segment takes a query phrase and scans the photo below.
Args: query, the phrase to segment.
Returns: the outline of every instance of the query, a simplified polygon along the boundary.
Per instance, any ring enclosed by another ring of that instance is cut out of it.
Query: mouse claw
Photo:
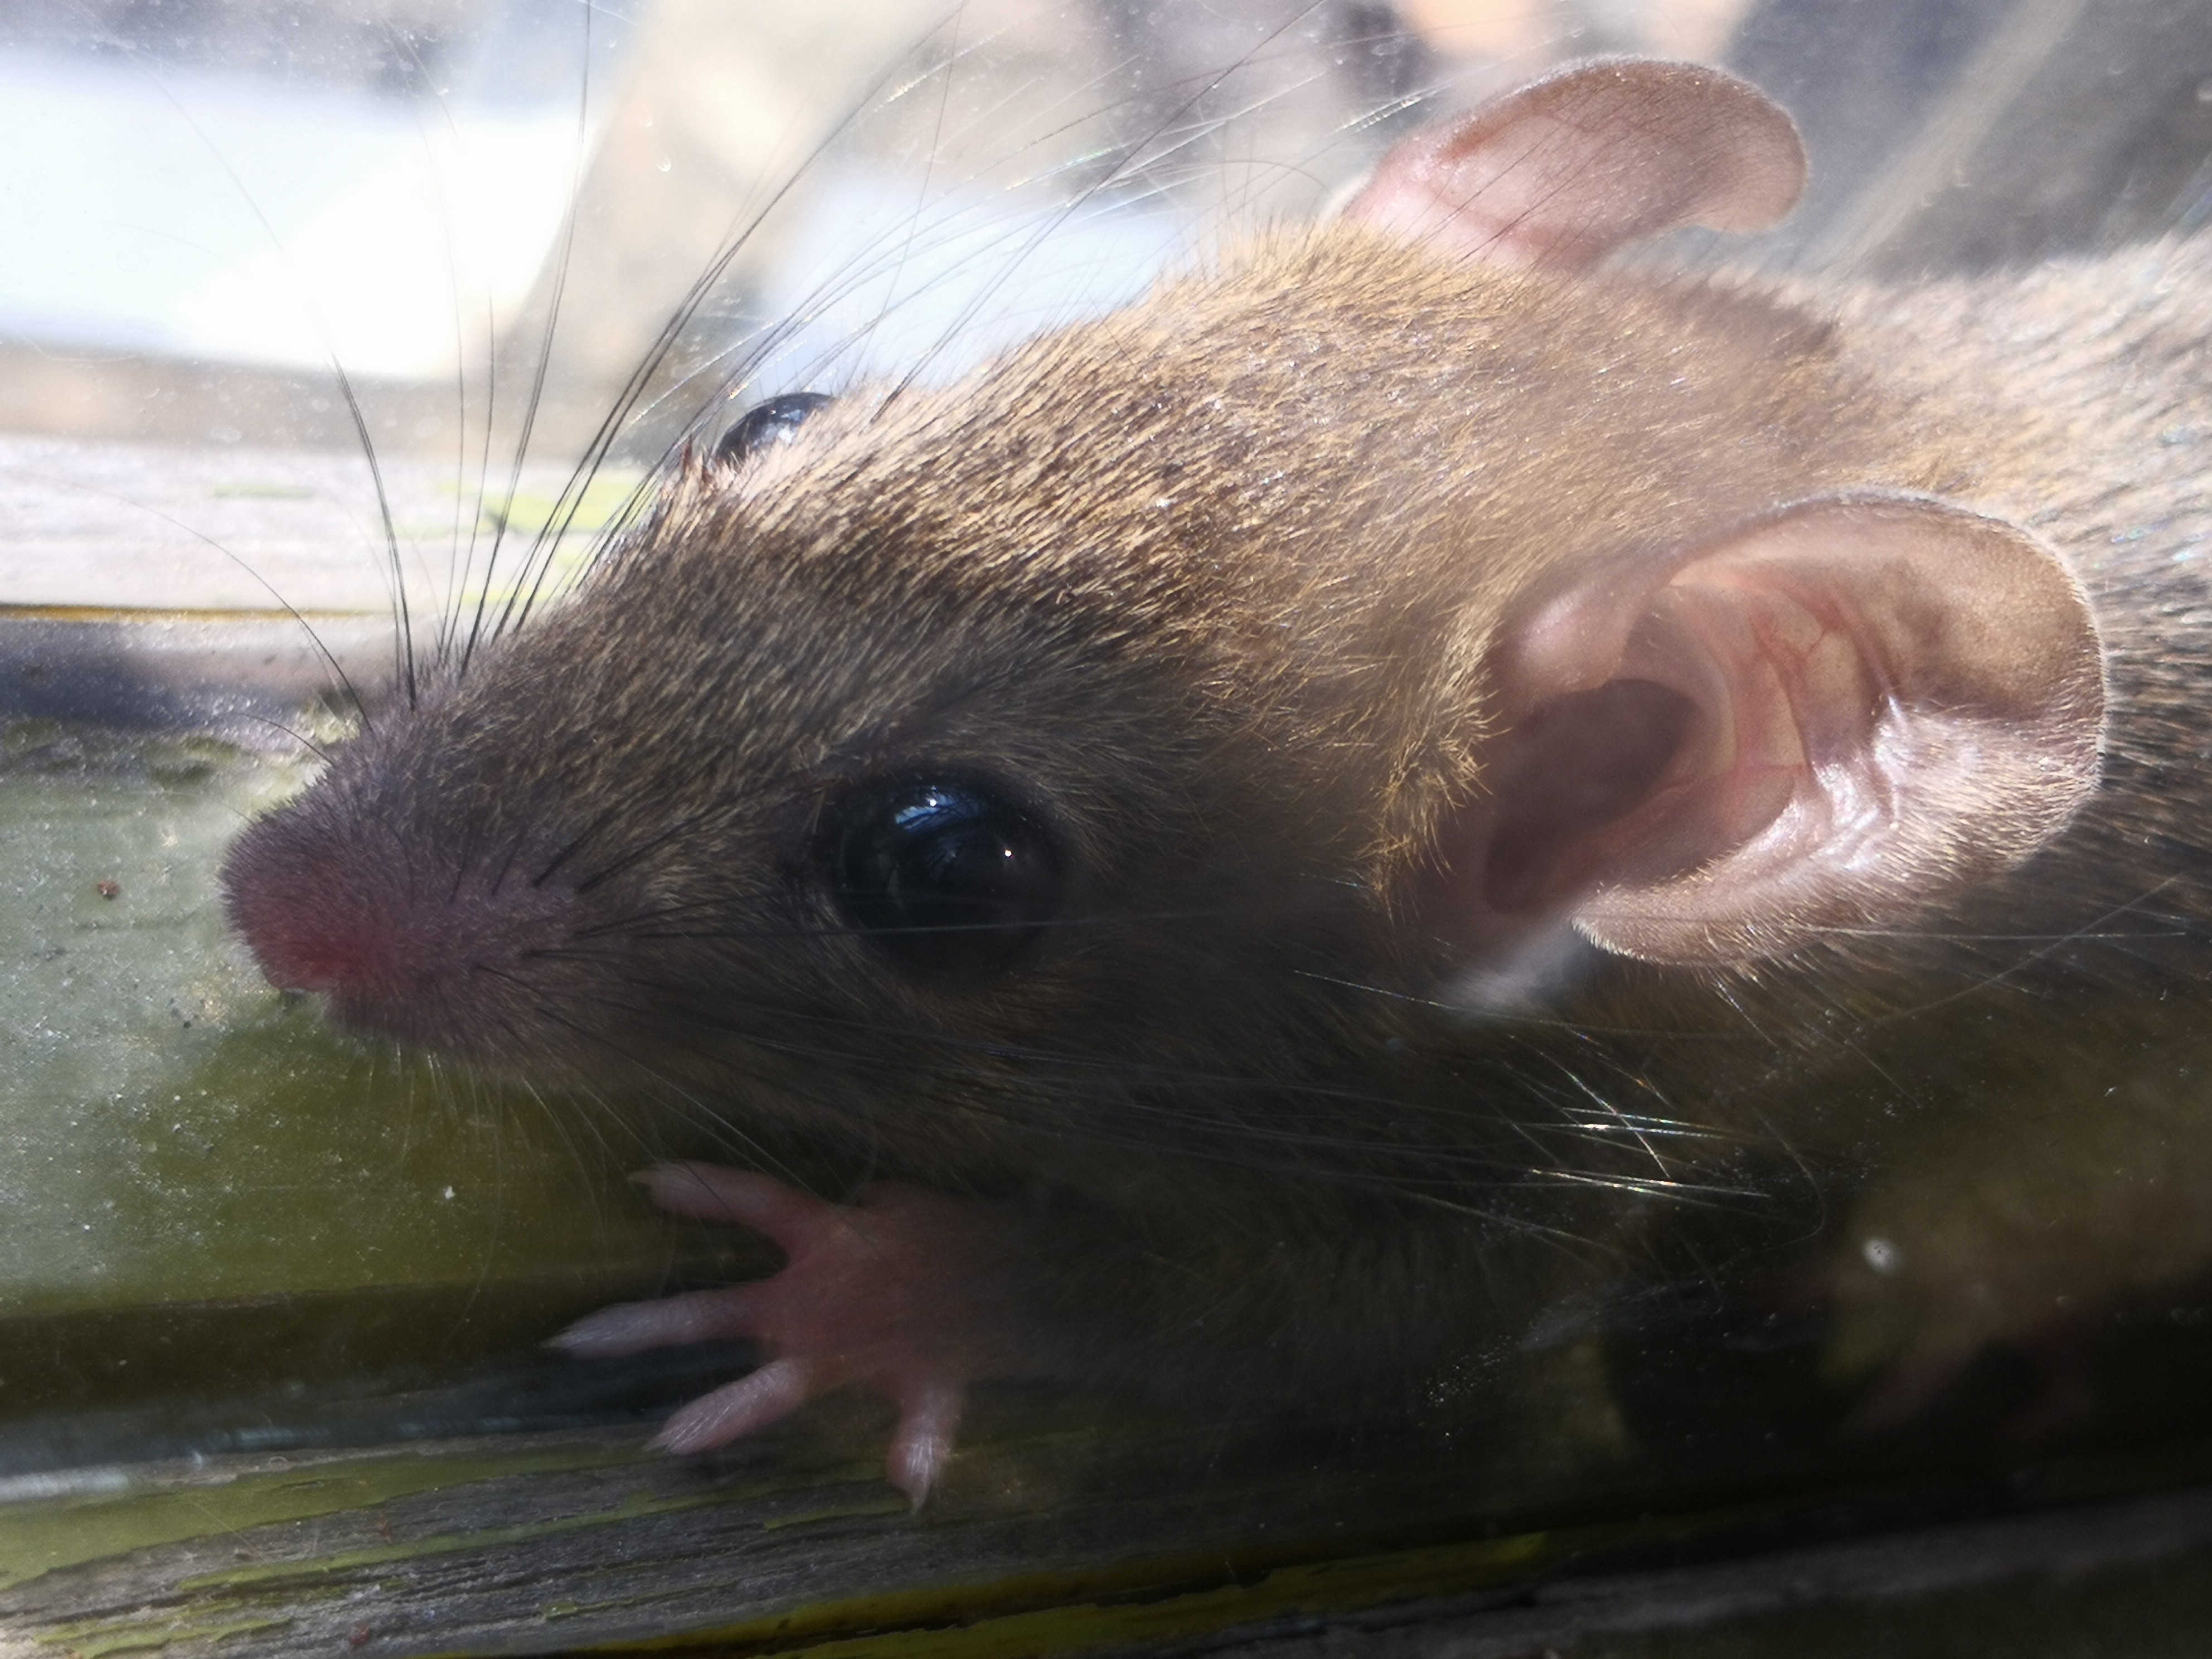
[[[803,1361],[787,1358],[770,1361],[739,1380],[693,1401],[670,1416],[648,1446],[678,1454],[696,1453],[718,1447],[789,1415],[811,1398],[815,1391],[810,1369]]]
[[[696,1218],[746,1225],[765,1234],[785,1251],[787,1265],[769,1279],[606,1309],[575,1322],[551,1344],[579,1357],[609,1357],[659,1346],[735,1338],[760,1341],[770,1358],[753,1373],[688,1404],[666,1420],[653,1444],[687,1454],[717,1447],[788,1415],[812,1398],[847,1385],[860,1385],[894,1401],[900,1413],[887,1459],[887,1478],[919,1506],[939,1480],[953,1449],[968,1383],[1006,1343],[996,1340],[983,1284],[995,1255],[994,1225],[983,1208],[891,1182],[869,1187],[852,1206],[831,1204],[762,1176],[697,1164],[663,1165],[639,1177],[661,1208]]]
[[[725,1290],[685,1293],[653,1301],[618,1304],[586,1315],[547,1341],[547,1346],[580,1358],[613,1358],[656,1347],[705,1342],[752,1334],[757,1318],[751,1285],[741,1285]]]
[[[768,1176],[696,1162],[657,1165],[632,1177],[663,1211],[696,1219],[747,1226],[768,1237],[787,1252],[838,1217],[842,1208]]]
[[[887,1458],[887,1479],[908,1496],[914,1509],[919,1510],[951,1456],[966,1394],[960,1381],[947,1378],[926,1381],[901,1397],[901,1417]]]

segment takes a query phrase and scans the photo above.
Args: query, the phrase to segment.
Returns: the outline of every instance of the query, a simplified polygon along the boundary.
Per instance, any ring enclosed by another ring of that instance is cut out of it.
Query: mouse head
[[[276,981],[325,993],[342,1019],[492,1060],[708,1083],[813,1124],[945,1138],[945,1114],[913,1127],[917,1097],[994,1121],[1125,1106],[1154,1079],[1305,1077],[1370,1054],[1392,1028],[1372,989],[1419,993],[1493,969],[1569,928],[1613,954],[1709,969],[1761,961],[1836,931],[1923,915],[2056,834],[2094,785],[2102,692],[2097,638],[2075,580],[2028,533],[1925,493],[1960,462],[1898,438],[1897,412],[1842,365],[1826,324],[1752,294],[1593,270],[1620,243],[1685,222],[1749,227],[1786,210],[1803,170],[1788,119],[1741,82],[1684,65],[1601,64],[1407,141],[1322,231],[1262,243],[1117,315],[1042,338],[945,391],[776,399],[691,461],[574,599],[342,753],[315,790],[243,836],[225,871],[233,917]]]

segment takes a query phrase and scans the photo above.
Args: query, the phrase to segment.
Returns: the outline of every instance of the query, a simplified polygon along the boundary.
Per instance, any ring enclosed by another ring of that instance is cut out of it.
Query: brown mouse
[[[597,1315],[563,1339],[581,1353],[732,1334],[761,1338],[771,1362],[672,1419],[664,1444],[714,1445],[848,1381],[900,1402],[892,1477],[918,1498],[951,1447],[964,1384],[988,1375],[1075,1376],[1255,1400],[1400,1407],[1567,1290],[1614,1272],[1671,1194],[1728,1193],[1775,1151],[1870,1171],[1932,1122],[2000,1146],[2010,1100],[2071,1075],[2038,1054],[2080,1048],[2153,976],[2200,987],[2208,793],[2194,692],[2205,672],[2197,545],[2212,284],[2196,243],[1977,283],[1881,290],[1666,274],[1607,257],[1679,224],[1755,228],[1788,211],[1804,166],[1789,118],[1748,85],[1702,67],[1614,61],[1575,68],[1402,143],[1332,223],[1258,239],[1114,315],[1046,335],[950,386],[775,400],[684,461],[570,602],[440,673],[337,755],[313,789],[244,833],[225,866],[232,919],[277,985],[322,993],[340,1023],[596,1093],[719,1139],[750,1170],[678,1164],[651,1177],[664,1206],[759,1226],[791,1255],[773,1279]],[[794,1143],[827,1148],[872,1185],[835,1204],[777,1178]],[[2124,1273],[2112,1252],[2077,1263],[2086,1295]]]

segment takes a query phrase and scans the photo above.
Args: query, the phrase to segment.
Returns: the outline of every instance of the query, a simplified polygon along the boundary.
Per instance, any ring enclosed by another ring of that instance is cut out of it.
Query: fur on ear
[[[2018,526],[1929,499],[1869,494],[1799,501],[1695,547],[1586,572],[1532,604],[1500,635],[1492,662],[1506,730],[1491,744],[1481,795],[1455,836],[1452,936],[1502,940],[1561,920],[1608,951],[1654,961],[1717,966],[1772,957],[1834,931],[1897,926],[2029,855],[2063,828],[2097,787],[2105,704],[2103,653],[2087,596],[2057,552]]]
[[[1599,60],[1564,70],[1467,117],[1431,125],[1395,145],[1343,209],[1343,218],[1451,257],[1493,265],[1575,270],[1589,267],[1625,243],[1692,224],[1735,232],[1761,228],[1785,216],[1801,193],[1808,169],[1803,148],[1790,117],[1751,84],[1711,67],[1667,61]]]

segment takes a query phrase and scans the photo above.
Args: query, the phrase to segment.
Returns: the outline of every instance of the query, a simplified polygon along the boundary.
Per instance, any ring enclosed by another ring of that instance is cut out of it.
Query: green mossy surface
[[[591,1113],[334,1033],[311,1003],[275,993],[225,931],[216,877],[227,843],[252,815],[300,786],[304,769],[209,741],[137,740],[23,721],[0,731],[0,1327],[185,1305],[245,1304],[431,1285],[498,1303],[501,1285],[655,1280],[671,1261],[677,1234],[653,1216],[623,1175],[648,1157],[642,1143]],[[0,1349],[0,1412],[12,1403],[5,1383],[27,1358],[20,1340]]]

